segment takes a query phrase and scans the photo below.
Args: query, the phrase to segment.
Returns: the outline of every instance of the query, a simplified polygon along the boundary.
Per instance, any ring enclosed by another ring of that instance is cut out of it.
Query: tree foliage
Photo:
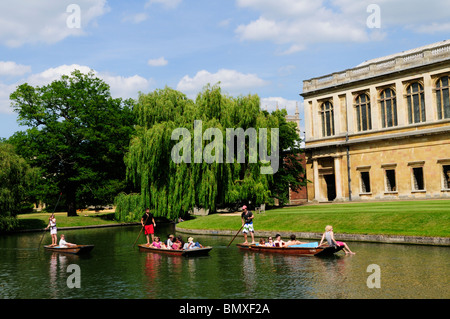
[[[283,169],[283,178],[276,178],[277,174],[261,174],[261,167],[266,165],[259,160],[255,163],[249,160],[249,139],[245,139],[245,161],[237,162],[237,153],[235,149],[231,150],[234,161],[228,164],[225,160],[227,146],[226,135],[226,128],[259,129],[283,128],[280,132],[286,140],[282,142],[283,148],[293,150],[299,139],[294,126],[288,124],[281,113],[270,114],[260,110],[260,101],[257,95],[233,97],[224,95],[218,85],[212,86],[207,85],[193,102],[180,92],[167,87],[147,94],[141,94],[134,109],[137,124],[125,161],[127,177],[140,191],[140,195],[135,194],[128,196],[123,194],[116,199],[116,215],[128,216],[138,205],[141,209],[148,206],[156,216],[162,216],[173,219],[184,215],[195,207],[205,208],[214,211],[219,207],[238,205],[243,203],[255,205],[270,203],[275,195],[271,189],[278,183],[284,183],[280,188],[288,188],[290,182],[298,179],[289,177],[289,168]],[[172,140],[172,132],[178,128],[185,128],[189,133],[191,162],[175,163],[170,154],[175,145],[185,138]],[[195,121],[201,121],[201,140],[202,146],[200,150],[194,147],[196,135]],[[223,138],[216,141],[217,136],[206,137],[209,128],[220,129]],[[214,141],[216,146],[222,146],[223,154],[218,153],[219,147],[209,148]],[[199,155],[204,157],[199,163],[192,160]],[[204,152],[213,159],[209,164]],[[222,155],[222,162],[216,160]],[[284,160],[280,158],[280,162],[283,166]]]
[[[132,131],[133,121],[132,111],[133,101],[112,98],[107,84],[92,73],[84,74],[75,70],[70,76],[63,75],[61,79],[41,87],[32,87],[26,83],[21,85],[10,96],[14,110],[18,113],[19,123],[29,127],[25,132],[17,132],[9,141],[15,145],[18,152],[34,167],[40,167],[43,173],[43,178],[39,186],[40,194],[44,201],[61,192],[66,203],[69,216],[76,215],[77,205],[112,203],[115,195],[125,188],[125,167],[123,161],[123,156],[127,149]]]
[[[30,200],[27,196],[36,183],[38,172],[36,169],[32,169],[23,158],[16,154],[13,145],[4,142],[0,142],[0,230],[7,230],[14,225],[14,218],[21,210],[26,202]]]

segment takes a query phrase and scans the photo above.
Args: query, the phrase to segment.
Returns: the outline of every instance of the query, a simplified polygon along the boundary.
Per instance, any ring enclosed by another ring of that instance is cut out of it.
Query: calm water
[[[140,230],[139,226],[82,230],[59,231],[59,235],[64,232],[67,241],[82,244],[96,244],[94,249],[89,256],[75,256],[53,253],[37,248],[42,233],[17,234],[0,237],[0,298],[22,298],[31,299],[54,298],[94,298],[107,299],[111,298],[128,299],[157,298],[168,299],[243,299],[248,298],[269,299],[390,298],[450,298],[449,280],[450,276],[450,249],[445,247],[413,246],[348,242],[351,248],[357,255],[346,256],[342,253],[330,258],[288,256],[240,251],[234,244],[243,239],[238,237],[230,247],[226,247],[232,237],[216,236],[195,236],[195,240],[214,247],[208,257],[186,258],[139,252],[137,246],[133,250],[132,246]],[[81,288],[68,289],[67,280],[72,273],[66,271],[70,264],[78,265],[80,270]],[[367,271],[367,267],[373,263],[380,267],[380,288],[367,288],[367,280],[372,273]],[[158,225],[157,235],[165,238],[167,234],[173,231],[169,225]],[[51,243],[50,237],[47,233],[43,243]],[[139,242],[145,241],[142,234]]]

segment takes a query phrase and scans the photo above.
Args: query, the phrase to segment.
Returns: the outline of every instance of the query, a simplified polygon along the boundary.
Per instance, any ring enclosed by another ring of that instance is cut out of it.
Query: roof
[[[405,51],[382,57],[369,60],[366,61],[356,66],[357,67],[368,65],[373,63],[377,63],[390,60],[395,58],[413,54],[417,52],[420,52],[424,50],[434,49],[434,48],[442,46],[448,44],[450,44],[450,40],[446,40],[442,41],[420,47]]]

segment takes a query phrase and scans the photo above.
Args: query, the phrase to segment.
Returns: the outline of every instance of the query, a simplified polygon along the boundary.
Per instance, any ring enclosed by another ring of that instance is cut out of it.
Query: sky
[[[1,0],[0,5],[0,138],[7,138],[26,127],[19,125],[8,97],[20,84],[27,83],[33,86],[44,86],[77,69],[83,72],[92,71],[110,85],[112,97],[137,98],[139,93],[148,93],[167,86],[182,92],[193,100],[206,84],[214,85],[219,82],[223,93],[233,96],[256,94],[260,97],[262,109],[272,110],[284,108],[293,116],[297,105],[300,113],[302,131],[304,126],[302,88],[304,80],[352,68],[365,61],[450,39],[450,1],[444,0],[181,0],[133,0],[129,1],[83,0]]]

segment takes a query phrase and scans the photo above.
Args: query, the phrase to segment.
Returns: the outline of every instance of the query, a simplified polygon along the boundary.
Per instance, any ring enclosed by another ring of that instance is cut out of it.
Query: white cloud
[[[349,19],[339,12],[336,12],[324,6],[321,1],[295,0],[281,0],[282,3],[266,0],[257,1],[255,0],[237,0],[238,5],[242,7],[248,7],[261,12],[261,16],[256,20],[238,26],[235,31],[242,40],[261,41],[271,41],[284,47],[287,46],[282,53],[287,54],[293,53],[305,49],[308,44],[318,42],[360,42],[369,40],[368,32],[366,32],[365,25],[361,19]]]
[[[16,85],[9,85],[1,83],[0,84],[0,114],[4,113],[5,114],[12,114],[13,110],[10,106],[10,102],[9,97],[12,92],[16,89]]]
[[[20,76],[26,73],[27,73],[31,72],[31,68],[30,66],[22,65],[16,63],[12,61],[0,61],[0,76]]]
[[[449,33],[450,31],[450,23],[441,23],[443,24],[437,23],[432,23],[430,24],[422,25],[415,27],[414,26],[415,31],[419,33],[432,34],[443,32]]]
[[[148,61],[148,65],[151,66],[164,66],[168,64],[168,61],[163,57],[159,57],[161,58],[153,59],[149,59]]]
[[[450,29],[448,21],[448,12],[450,12],[450,2],[444,2],[437,0],[422,1],[418,0],[379,0],[375,3],[380,10],[381,28],[369,28],[367,21],[373,12],[367,10],[369,5],[374,3],[373,0],[362,0],[358,1],[350,0],[318,0],[314,1],[306,0],[236,0],[236,4],[240,7],[257,11],[260,15],[257,19],[238,26],[235,31],[242,41],[269,41],[279,45],[278,51],[284,54],[290,54],[304,49],[313,43],[378,41],[384,39],[391,28],[403,28],[419,33],[448,33]]]
[[[77,0],[76,3],[80,11],[67,11],[68,6],[75,2],[72,0],[42,0],[38,1],[20,0],[13,1],[0,1],[0,43],[10,47],[18,47],[26,43],[54,43],[60,41],[69,36],[78,36],[86,33],[87,28],[95,23],[95,19],[104,14],[109,10],[105,0]],[[68,21],[72,21],[74,14],[79,17],[80,27],[73,27]]]
[[[169,9],[173,9],[177,7],[182,1],[183,0],[150,0],[146,3],[146,7],[150,6],[155,3],[158,4],[160,4],[165,7]]]
[[[198,71],[194,77],[184,76],[179,82],[177,86],[177,90],[181,91],[191,97],[193,97],[202,90],[205,85],[209,84],[213,85],[220,82],[220,86],[223,91],[229,94],[235,95],[252,93],[250,91],[256,88],[267,85],[269,82],[265,81],[254,74],[247,74],[241,73],[235,70],[225,69],[221,69],[215,73],[211,73],[205,70]]]
[[[110,87],[111,95],[115,98],[137,98],[139,91],[149,91],[153,86],[155,82],[151,79],[147,79],[137,75],[127,77],[114,75],[104,72],[98,72],[86,66],[73,64],[71,65],[63,65],[53,68],[47,69],[40,73],[32,74],[16,83],[10,84],[0,83],[0,113],[12,113],[12,109],[10,106],[9,96],[21,83],[27,83],[32,86],[43,86],[49,84],[53,81],[60,79],[62,75],[69,75],[75,70],[79,70],[83,73],[87,73],[93,71],[94,75],[104,80]]]
[[[122,20],[123,22],[127,22],[129,21],[135,24],[138,24],[148,19],[148,15],[145,13],[139,13],[135,14],[129,14],[125,16]]]

